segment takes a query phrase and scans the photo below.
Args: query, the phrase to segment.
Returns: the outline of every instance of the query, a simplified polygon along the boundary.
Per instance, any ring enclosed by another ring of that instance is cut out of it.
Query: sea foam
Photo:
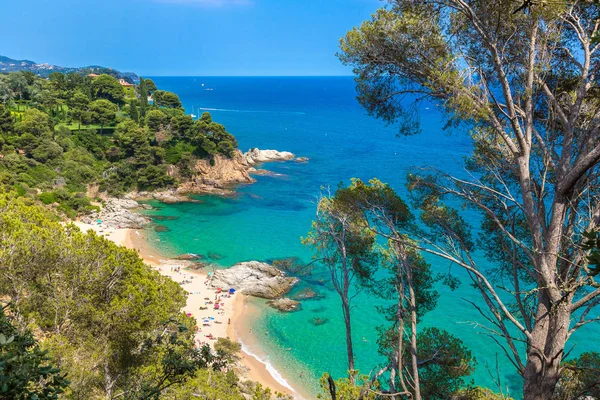
[[[294,392],[296,392],[283,377],[274,367],[268,360],[264,360],[254,353],[248,349],[248,348],[241,340],[240,342],[242,347],[242,351],[248,355],[254,358],[261,363],[265,365],[266,369],[276,381],[284,387]]]

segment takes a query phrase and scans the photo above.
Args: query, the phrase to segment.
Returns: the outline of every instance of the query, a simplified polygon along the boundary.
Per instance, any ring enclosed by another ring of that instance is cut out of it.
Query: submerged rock
[[[189,260],[191,261],[196,260],[200,260],[204,258],[204,256],[199,254],[187,253],[186,254],[182,254],[176,257],[174,257],[174,259],[179,260]]]
[[[301,308],[301,303],[297,301],[287,298],[282,298],[278,299],[267,301],[267,304],[276,309],[282,312],[288,312],[299,311]]]
[[[170,230],[167,226],[156,224],[154,227],[154,231],[157,232],[169,232]]]
[[[275,161],[283,161],[290,160],[294,158],[294,154],[290,152],[273,150],[261,150],[257,148],[253,148],[244,154],[245,159],[249,165],[254,165],[258,163],[268,162]]]
[[[285,274],[269,264],[256,261],[250,261],[237,264],[229,268],[216,271],[211,282],[211,286],[215,288],[219,287],[223,289],[234,288],[244,294],[269,299],[275,299],[287,293],[298,280],[292,277],[286,277]]]
[[[208,252],[207,255],[208,258],[214,260],[220,260],[224,256],[218,253],[212,252]]]
[[[167,216],[155,215],[151,218],[157,221],[167,221],[176,220],[180,218],[177,216]]]
[[[329,321],[329,319],[327,318],[323,319],[318,317],[314,317],[308,322],[311,322],[313,325],[318,326],[323,325]]]
[[[322,298],[326,296],[320,293],[315,291],[311,288],[305,288],[294,294],[294,295],[290,297],[295,300],[308,300],[313,299],[317,300]]]
[[[309,160],[309,158],[307,157],[296,157],[294,161],[300,163],[307,163]]]

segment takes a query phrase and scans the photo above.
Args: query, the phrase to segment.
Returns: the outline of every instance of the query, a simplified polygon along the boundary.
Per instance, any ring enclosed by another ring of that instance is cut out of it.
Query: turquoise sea
[[[464,175],[461,159],[471,151],[471,139],[462,131],[444,132],[444,122],[434,105],[422,104],[419,112],[422,134],[410,137],[396,138],[397,128],[367,116],[355,99],[354,83],[352,77],[152,77],[159,88],[178,93],[188,113],[208,111],[236,137],[243,152],[253,147],[290,151],[311,160],[306,164],[293,162],[264,164],[278,176],[257,176],[256,184],[239,186],[235,197],[201,196],[198,203],[160,204],[153,214],[179,218],[160,221],[169,231],[159,233],[158,249],[169,254],[192,253],[208,255],[221,266],[229,266],[241,261],[296,257],[305,262],[311,261],[311,253],[299,241],[309,230],[320,191],[357,177],[367,180],[374,177],[390,184],[403,195],[406,172],[410,167],[430,165],[457,175]],[[308,286],[325,295],[324,299],[303,301],[303,310],[285,315],[266,307],[262,301],[256,301],[262,312],[252,323],[253,335],[261,347],[250,351],[258,354],[290,384],[303,387],[314,395],[319,377],[326,371],[337,377],[344,376],[346,363],[344,330],[339,299],[327,282],[327,275],[318,268],[311,277],[300,282],[295,291]],[[521,382],[500,348],[475,325],[483,319],[464,299],[477,300],[477,295],[460,269],[452,269],[464,283],[455,292],[439,284],[440,297],[437,308],[426,316],[423,325],[443,328],[461,338],[477,358],[478,366],[472,377],[474,383],[497,390],[497,376],[503,391],[519,398]],[[377,351],[377,326],[385,322],[374,309],[382,301],[368,293],[362,293],[355,300],[353,331],[357,367],[367,374],[383,362]],[[595,349],[593,342],[583,340],[593,330],[598,334],[600,330],[597,324],[574,337],[575,354]],[[438,259],[428,258],[435,271],[448,271],[449,263]],[[327,322],[316,327],[312,322],[315,317]],[[466,213],[466,218],[476,222],[476,216]]]

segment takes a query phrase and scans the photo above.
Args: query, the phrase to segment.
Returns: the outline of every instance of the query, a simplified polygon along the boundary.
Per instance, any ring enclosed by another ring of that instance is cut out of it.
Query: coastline
[[[210,304],[207,310],[200,310],[199,306],[204,306],[207,297],[211,299],[214,295],[214,291],[206,287],[205,283],[208,278],[208,271],[175,270],[174,264],[165,264],[168,258],[160,254],[152,245],[148,237],[143,234],[143,230],[129,229],[103,228],[97,225],[77,221],[73,223],[83,232],[91,230],[111,241],[126,248],[136,250],[141,258],[152,268],[158,270],[161,274],[179,282],[183,280],[188,283],[181,284],[182,288],[188,292],[187,303],[184,311],[193,316],[198,323],[199,331],[196,335],[197,344],[210,343],[209,335],[215,338],[224,337],[244,342],[244,333],[247,328],[246,312],[248,308],[247,301],[247,296],[240,293],[235,295],[231,298],[223,299],[225,306],[219,310],[214,310]],[[240,361],[243,370],[242,374],[247,379],[257,382],[273,391],[289,395],[297,399],[305,398],[273,369],[276,376],[268,370],[273,368],[243,346]],[[221,324],[211,323],[207,327],[202,323],[203,319],[213,318]]]

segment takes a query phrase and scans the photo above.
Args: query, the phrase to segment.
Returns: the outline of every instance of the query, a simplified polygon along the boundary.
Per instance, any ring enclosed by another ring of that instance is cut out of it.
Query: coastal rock
[[[324,297],[322,294],[315,291],[311,288],[306,288],[301,290],[292,296],[291,295],[292,299],[297,300],[305,300],[316,299],[314,300],[320,299]]]
[[[275,172],[263,169],[256,169],[252,167],[250,168],[249,168],[248,172],[254,175],[258,175],[276,177],[280,177],[285,175],[279,173],[275,173]]]
[[[231,158],[226,157],[219,154],[213,156],[211,160],[205,159],[197,160],[194,168],[195,173],[191,180],[182,183],[177,189],[177,193],[181,194],[188,193],[207,193],[221,195],[229,195],[233,193],[231,187],[236,184],[243,183],[251,183],[255,181],[249,174],[248,169],[250,167],[240,150],[236,150]]]
[[[267,301],[267,304],[276,309],[282,312],[289,312],[298,311],[302,308],[300,302],[287,298],[282,298],[278,299]]]
[[[245,159],[249,165],[254,165],[258,163],[268,162],[275,161],[284,161],[293,159],[295,155],[293,153],[284,151],[281,152],[276,150],[261,150],[257,148],[253,148],[244,154]]]
[[[306,163],[310,160],[309,159],[308,157],[297,157],[293,160],[296,162],[301,163]]]
[[[280,271],[274,267],[266,263],[255,261],[250,261],[237,264],[227,269],[218,270],[214,274],[211,284],[212,287],[220,287],[224,289],[234,288],[244,294],[269,299],[274,299],[286,294],[297,281],[297,279],[292,277],[287,277]]]
[[[190,253],[186,253],[178,256],[173,259],[178,260],[200,260],[204,258],[202,255]]]
[[[82,219],[82,222],[90,224],[96,224],[99,219],[103,225],[109,228],[117,228],[140,229],[149,223],[150,219],[142,215],[130,211],[130,210],[141,207],[136,201],[128,199],[121,199],[111,198],[106,201],[106,203],[100,212],[96,212],[89,215]]]
[[[148,192],[144,191],[140,192],[132,192],[125,195],[125,199],[138,200],[148,200],[152,199],[157,200],[164,203],[172,203],[187,202],[192,201],[190,198],[177,192],[173,190],[165,190],[167,191],[153,192]]]

